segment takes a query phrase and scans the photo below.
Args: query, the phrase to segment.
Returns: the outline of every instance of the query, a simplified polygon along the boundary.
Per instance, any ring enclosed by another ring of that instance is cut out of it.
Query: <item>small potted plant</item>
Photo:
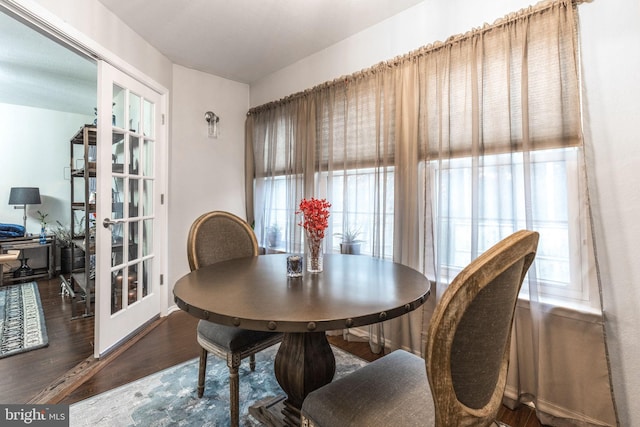
[[[81,249],[77,248],[73,252],[73,260],[72,257],[72,234],[70,228],[64,226],[60,221],[56,220],[56,228],[52,232],[56,237],[56,244],[60,249],[60,266],[62,274],[72,273],[73,269],[80,268],[84,265],[84,253]]]
[[[58,220],[56,220],[56,228],[52,231],[56,238],[56,243],[58,247],[62,248],[66,248],[70,247],[72,242],[72,238],[70,229],[66,227]]]
[[[361,233],[358,229],[355,230],[348,228],[342,233],[335,233],[335,235],[341,239],[340,246],[340,250],[341,254],[350,254],[359,255],[361,250],[361,243],[364,241],[358,238]]]
[[[39,240],[40,244],[46,244],[46,227],[47,223],[46,218],[48,217],[48,213],[44,213],[39,210],[37,212],[41,227],[40,233],[39,236]]]
[[[279,226],[280,225],[274,224],[268,227],[267,228],[267,238],[268,246],[272,248],[277,246],[280,242],[281,236],[281,230]]]

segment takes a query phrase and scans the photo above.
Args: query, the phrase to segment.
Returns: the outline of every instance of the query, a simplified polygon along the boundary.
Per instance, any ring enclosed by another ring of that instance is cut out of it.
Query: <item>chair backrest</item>
[[[231,213],[222,211],[214,211],[202,215],[194,221],[189,232],[187,250],[189,265],[192,271],[211,264],[231,259],[250,256],[257,256],[259,250],[257,240],[253,231],[246,221]]]
[[[497,416],[506,384],[512,326],[518,294],[526,274],[535,257],[539,236],[537,232],[523,230],[515,233],[496,244],[468,265],[453,281],[445,291],[433,314],[429,327],[425,354],[427,373],[434,401],[436,414],[436,426],[489,425]]]

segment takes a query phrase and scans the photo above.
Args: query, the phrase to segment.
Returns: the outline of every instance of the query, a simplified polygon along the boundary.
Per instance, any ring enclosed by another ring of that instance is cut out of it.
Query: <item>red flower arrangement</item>
[[[314,273],[318,273],[322,271],[323,267],[321,244],[322,240],[325,236],[325,230],[328,226],[329,208],[332,205],[325,199],[318,199],[313,198],[309,199],[302,199],[299,206],[299,210],[295,214],[303,214],[303,221],[297,224],[306,229],[306,242],[309,250],[308,253],[307,270]]]
[[[299,210],[295,214],[303,214],[303,221],[298,224],[306,230],[308,237],[314,240],[322,240],[325,236],[324,230],[328,227],[329,209],[332,205],[325,199],[320,199],[313,198],[309,199],[302,199],[299,206]]]

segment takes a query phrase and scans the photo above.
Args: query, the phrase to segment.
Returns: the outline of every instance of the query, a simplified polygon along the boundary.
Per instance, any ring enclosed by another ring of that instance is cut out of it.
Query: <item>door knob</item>
[[[124,223],[126,221],[123,219],[116,219],[104,218],[103,223],[103,227],[105,228],[109,228],[109,226],[116,224]]]

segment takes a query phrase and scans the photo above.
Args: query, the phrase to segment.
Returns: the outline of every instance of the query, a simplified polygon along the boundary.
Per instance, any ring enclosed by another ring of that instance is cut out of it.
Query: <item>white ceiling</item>
[[[135,31],[175,63],[236,81],[250,84],[273,72],[283,68],[365,29],[423,1],[418,0],[160,0],[98,0]]]
[[[98,0],[174,63],[236,81],[249,84],[361,31],[423,1],[418,0]],[[0,102],[73,112],[92,115],[96,100],[96,68],[95,64],[0,12]]]
[[[39,33],[22,23],[3,13],[0,13],[0,102],[89,115],[93,115],[93,109],[96,105],[97,66],[94,62],[84,58]]]

